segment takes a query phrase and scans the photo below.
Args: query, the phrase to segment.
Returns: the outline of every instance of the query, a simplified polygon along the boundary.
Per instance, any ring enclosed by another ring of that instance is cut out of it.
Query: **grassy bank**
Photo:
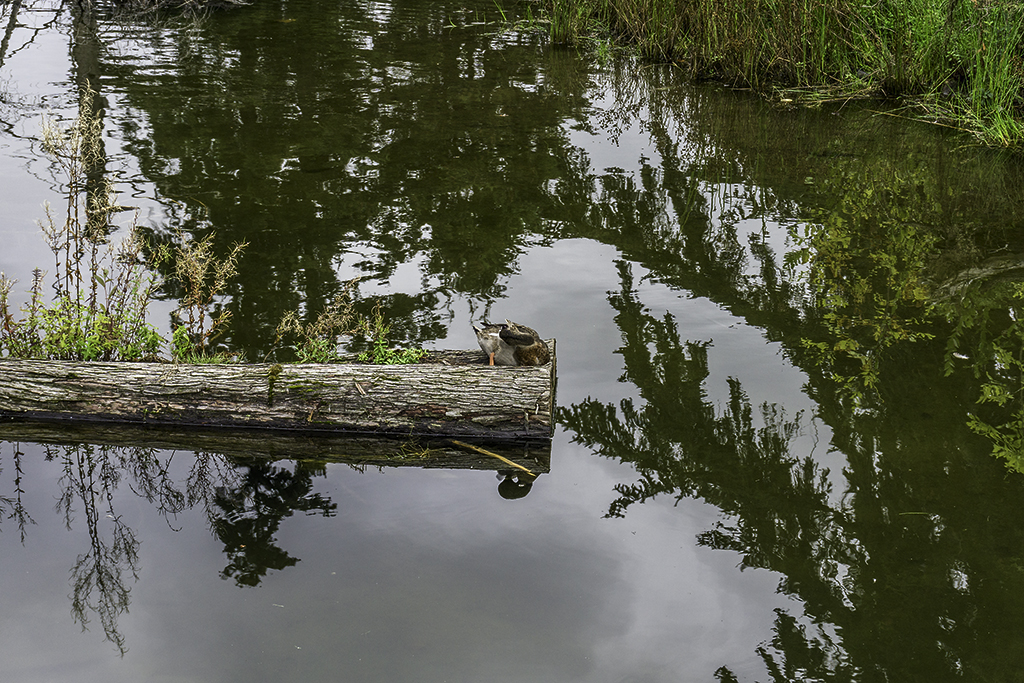
[[[679,63],[698,77],[719,79],[780,97],[807,98],[864,96],[910,99],[924,116],[969,131],[989,145],[1019,146],[1024,137],[1024,3],[1005,0],[880,0],[868,3],[848,0],[551,0],[551,34],[557,42],[576,44],[601,33],[637,47],[645,58]]]

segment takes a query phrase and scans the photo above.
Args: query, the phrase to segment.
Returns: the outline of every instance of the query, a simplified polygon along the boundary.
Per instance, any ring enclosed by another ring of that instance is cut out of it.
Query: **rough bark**
[[[427,363],[387,366],[360,364],[246,364],[200,365],[145,363],[87,363],[71,361],[0,360],[0,416],[50,420],[55,419],[123,422],[150,425],[193,425],[209,427],[237,427],[313,431],[339,431],[510,439],[551,438],[555,362],[539,367],[491,367],[480,362],[482,354],[466,352],[434,353]]]

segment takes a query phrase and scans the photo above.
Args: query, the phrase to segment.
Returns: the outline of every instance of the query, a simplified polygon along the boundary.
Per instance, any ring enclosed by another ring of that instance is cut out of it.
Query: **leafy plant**
[[[328,363],[343,362],[351,358],[341,352],[341,337],[358,335],[367,337],[371,347],[356,357],[359,362],[375,364],[406,364],[417,363],[427,355],[427,351],[420,349],[395,349],[390,346],[389,337],[391,327],[385,322],[382,306],[379,302],[373,309],[372,319],[368,319],[355,312],[352,293],[359,278],[346,282],[343,290],[312,322],[304,323],[298,311],[288,312],[277,327],[277,346],[291,339],[295,341],[292,345],[299,363]]]
[[[238,354],[228,353],[223,351],[211,352],[196,345],[186,325],[180,324],[173,332],[171,343],[171,357],[176,362],[190,364],[221,364],[235,361]]]
[[[358,358],[360,362],[385,365],[418,363],[427,355],[427,351],[421,348],[409,349],[397,349],[391,348],[388,338],[391,330],[390,326],[385,322],[380,303],[375,306],[373,313],[373,319],[366,324],[366,330],[371,342],[371,348],[361,353]]]
[[[1024,472],[1024,282],[1000,282],[998,277],[979,277],[957,291],[955,295],[941,300],[936,308],[956,325],[947,343],[946,358],[946,375],[954,373],[954,358],[969,359],[975,376],[981,381],[978,409],[970,413],[967,424],[972,430],[992,442],[992,453],[1018,472]]]
[[[56,219],[48,203],[45,208],[46,220],[39,223],[55,261],[52,301],[47,302],[42,294],[46,272],[34,270],[29,300],[19,319],[11,310],[10,296],[15,282],[0,272],[0,356],[27,358],[79,360],[151,360],[158,352],[163,340],[147,319],[148,305],[159,282],[151,268],[167,254],[157,249],[148,260],[143,257],[143,243],[134,221],[127,236],[116,245],[108,239],[108,225],[113,214],[124,209],[116,204],[111,183],[88,184],[89,171],[102,163],[101,122],[92,105],[95,94],[89,87],[81,92],[79,115],[71,125],[63,129],[48,119],[42,128],[42,148],[63,175],[67,205],[63,220]]]
[[[180,306],[171,314],[175,329],[172,341],[172,356],[176,361],[195,362],[204,358],[217,362],[225,360],[227,356],[214,350],[213,342],[224,330],[230,317],[230,311],[222,309],[214,311],[215,300],[223,293],[229,280],[237,274],[237,262],[248,243],[236,243],[222,260],[213,255],[213,232],[197,241],[180,239],[180,244],[174,250],[174,277],[183,290]]]

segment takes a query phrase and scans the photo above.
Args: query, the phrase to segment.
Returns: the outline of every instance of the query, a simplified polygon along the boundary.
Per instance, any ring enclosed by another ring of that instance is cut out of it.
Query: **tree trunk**
[[[409,365],[329,364],[214,364],[110,363],[0,359],[0,416],[38,420],[79,420],[160,425],[260,428],[290,430],[479,437],[494,439],[551,438],[555,366],[552,340],[552,362],[540,367],[487,367],[480,352],[434,352],[422,363]]]

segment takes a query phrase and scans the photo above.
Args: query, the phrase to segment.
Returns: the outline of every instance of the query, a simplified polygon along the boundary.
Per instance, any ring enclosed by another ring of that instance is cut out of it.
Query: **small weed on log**
[[[410,364],[417,363],[427,355],[427,351],[421,348],[409,349],[391,349],[388,339],[390,332],[390,325],[385,323],[380,303],[374,309],[372,322],[367,322],[367,332],[371,340],[371,349],[360,354],[358,358],[360,362],[375,364]]]
[[[332,363],[341,361],[340,346],[341,337],[353,335],[365,329],[365,322],[353,309],[352,292],[359,278],[345,282],[343,290],[312,322],[303,323],[300,312],[295,310],[287,313],[278,326],[276,332],[276,343],[281,346],[287,338],[294,341],[293,347],[298,361],[302,363]]]
[[[425,349],[392,349],[388,338],[391,328],[385,321],[381,303],[374,306],[372,319],[368,319],[355,312],[352,293],[359,278],[345,282],[344,290],[312,322],[303,323],[300,312],[292,311],[285,315],[277,329],[277,345],[282,346],[287,339],[294,342],[287,347],[293,348],[299,363],[328,363],[345,362],[345,356],[341,351],[341,338],[345,336],[365,336],[370,342],[372,348],[359,354],[357,360],[363,363],[392,365],[418,363],[428,354]]]

